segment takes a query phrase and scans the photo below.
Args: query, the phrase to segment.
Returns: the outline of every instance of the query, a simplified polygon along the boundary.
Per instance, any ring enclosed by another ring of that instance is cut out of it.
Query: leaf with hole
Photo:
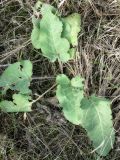
[[[31,101],[31,97],[29,96],[24,95],[20,94],[14,94],[13,97],[13,101],[10,101],[4,100],[0,102],[0,109],[4,112],[30,112],[31,110],[31,106],[33,104],[29,101]]]
[[[23,60],[25,61],[17,62],[15,63],[8,66],[8,67],[3,73],[0,77],[0,87],[2,87],[5,92],[9,89],[18,91],[22,94],[27,94],[31,92],[29,88],[32,74],[32,63],[28,60]]]

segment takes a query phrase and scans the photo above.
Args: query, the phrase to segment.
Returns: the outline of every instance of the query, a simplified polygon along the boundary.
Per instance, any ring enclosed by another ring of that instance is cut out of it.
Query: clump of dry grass
[[[120,36],[120,4],[114,0],[78,0],[80,1],[66,0],[64,4],[58,9],[64,17],[65,16],[73,12],[78,12],[81,14],[82,22],[82,30],[79,37],[78,53],[75,60],[66,64],[64,64],[63,69],[68,75],[72,75],[81,74],[85,79],[85,91],[87,95],[89,95],[94,92],[100,96],[104,96],[111,99],[113,103],[112,107],[116,132],[116,142],[114,148],[105,160],[120,159],[119,147],[120,143],[120,137],[119,124],[120,118],[119,114],[120,102]],[[36,160],[40,159],[51,160],[74,160],[72,159],[88,160],[97,159],[95,153],[91,154],[92,148],[91,144],[84,130],[78,126],[77,127],[67,122],[63,117],[60,109],[54,101],[51,102],[51,97],[55,95],[55,91],[51,89],[51,92],[44,97],[34,107],[34,112],[27,114],[27,118],[25,122],[22,114],[10,114],[0,113],[0,159],[21,160],[26,160],[31,159]],[[35,1],[27,1],[17,0],[15,1],[11,0],[9,1],[2,1],[0,11],[0,49],[1,53],[0,58],[0,73],[2,73],[6,66],[21,59],[28,59],[32,60],[34,66],[33,75],[34,77],[31,86],[34,95],[35,93],[42,94],[55,82],[55,77],[60,72],[59,63],[52,64],[40,55],[37,50],[33,49],[30,40],[30,34],[32,27],[31,21],[32,11],[32,7]],[[60,1],[45,0],[45,2],[58,6]],[[48,77],[44,79],[39,79],[42,77]]]

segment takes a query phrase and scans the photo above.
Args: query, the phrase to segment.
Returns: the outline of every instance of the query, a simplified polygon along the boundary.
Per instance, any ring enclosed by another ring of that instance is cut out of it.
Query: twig
[[[46,77],[32,77],[32,80],[45,80],[49,79],[50,80],[55,79],[55,77],[50,77],[44,76]]]
[[[39,100],[45,95],[49,92],[52,90],[50,89],[52,89],[57,85],[55,84],[51,87],[41,95],[35,100],[32,101],[32,105],[33,104],[35,103]]]
[[[4,65],[0,65],[0,68],[8,67],[10,64],[2,64]]]

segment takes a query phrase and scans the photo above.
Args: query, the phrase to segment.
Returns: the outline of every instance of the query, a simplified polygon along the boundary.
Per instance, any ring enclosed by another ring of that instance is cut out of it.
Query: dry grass
[[[94,92],[100,96],[104,96],[111,99],[113,103],[112,108],[116,132],[116,140],[114,148],[108,156],[104,160],[120,160],[120,130],[119,126],[120,116],[119,112],[120,106],[120,4],[118,0],[66,0],[63,6],[62,5],[59,9],[62,15],[66,15],[72,12],[80,12],[82,19],[82,30],[79,37],[78,53],[75,60],[64,65],[63,68],[64,72],[70,76],[72,75],[81,74],[85,79],[85,91],[87,95],[89,95]],[[90,153],[93,149],[84,130],[78,126],[75,126],[67,122],[63,117],[60,110],[57,106],[55,102],[50,99],[55,93],[54,89],[38,102],[35,104],[33,112],[28,114],[25,122],[23,119],[23,114],[10,114],[0,113],[0,160],[30,160],[28,159],[37,160],[90,160],[97,160],[96,155]],[[56,75],[61,72],[58,62],[54,64],[49,63],[47,59],[43,58],[32,46],[30,40],[30,35],[32,27],[31,21],[32,11],[32,7],[35,1],[9,0],[8,1],[2,0],[0,3],[0,50],[0,73],[2,73],[6,66],[21,59],[30,59],[33,63],[34,67],[33,76],[34,77],[31,86],[33,91],[33,95],[37,93],[41,95],[54,84]],[[45,1],[56,6],[60,3],[56,0],[47,0]]]

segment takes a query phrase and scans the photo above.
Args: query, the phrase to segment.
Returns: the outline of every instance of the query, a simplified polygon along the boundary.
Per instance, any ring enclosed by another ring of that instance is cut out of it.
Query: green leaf
[[[28,60],[24,60],[26,61],[17,62],[13,64],[12,64],[9,66],[8,67],[3,73],[0,78],[0,87],[2,87],[6,92],[9,89],[18,91],[22,94],[26,94],[30,93],[30,92],[29,88],[32,74],[32,63]]]
[[[70,15],[69,16],[62,19],[63,23],[63,31],[62,36],[66,38],[67,38],[71,45],[72,44],[73,46],[77,46],[78,44],[78,33],[80,32],[81,28],[81,19],[80,14],[76,13],[74,13]]]
[[[81,84],[81,80],[81,78],[77,76],[77,77],[74,78],[70,81],[67,76],[66,76],[62,74],[57,77],[57,82],[58,84],[56,94],[57,98],[59,101],[61,107],[62,107],[65,118],[74,124],[78,125],[80,124],[81,116],[81,112],[82,114],[80,107],[80,103],[83,97],[83,84]],[[80,84],[78,84],[78,80],[80,83]],[[74,84],[74,86],[71,85]]]
[[[33,45],[36,49],[40,49],[41,47],[39,39],[40,39],[40,19],[35,18],[35,16],[32,17],[33,29],[31,35],[31,41]]]
[[[77,87],[82,89],[83,91],[84,86],[83,81],[84,83],[84,79],[82,78],[79,77],[81,76],[77,76],[71,80],[71,84],[73,87]]]
[[[35,48],[40,49],[42,50],[42,54],[46,57],[50,59],[50,61],[54,62],[57,59],[62,60],[60,61],[66,62],[70,59],[69,48],[70,50],[70,45],[67,39],[66,38],[62,38],[61,33],[62,35],[63,26],[62,22],[57,15],[56,13],[55,15],[55,8],[50,5],[46,4],[43,4],[41,10],[42,18],[40,22],[40,28],[38,27],[39,25],[34,25],[34,28],[31,35],[32,44],[33,44]]]
[[[100,98],[93,95],[89,99],[85,98],[81,101],[81,108],[82,112],[81,125],[85,128],[87,132],[89,137],[93,143],[94,149],[95,147],[96,152],[103,156],[105,156],[108,154],[112,147],[114,143],[115,138],[113,125],[112,120],[111,110],[110,105],[110,101],[109,101],[104,98]]]
[[[59,84],[63,86],[68,85],[70,85],[70,81],[68,77],[66,75],[62,74],[60,75],[58,75],[56,79],[57,84]]]
[[[31,35],[31,41],[33,45],[36,49],[40,49],[41,48],[40,39],[40,35],[41,37],[40,32],[40,23],[41,19],[39,17],[35,17],[33,14],[32,18],[33,28]],[[40,11],[42,7],[42,5],[45,4],[39,1],[35,4],[35,5],[33,9],[34,9],[34,12],[39,14]],[[52,11],[53,10],[55,9],[53,7],[49,5],[49,7]]]
[[[32,103],[28,101],[32,99],[28,96],[27,96],[20,94],[14,94],[13,97],[13,101],[14,102],[5,100],[1,102],[0,103],[0,107],[3,112],[30,112],[31,111],[31,107]]]
[[[76,49],[75,48],[71,48],[70,47],[69,52],[71,59],[75,59]]]
[[[52,12],[52,7],[46,4],[44,4],[41,10],[42,15],[43,17],[41,21],[40,26],[41,37],[40,39],[41,49],[44,55],[45,56],[51,60],[51,61],[55,61],[57,58],[62,60],[64,62],[68,61],[70,59],[70,55],[69,55],[68,51],[70,47],[69,42],[68,43],[67,39],[61,37],[62,29],[62,23],[58,17]]]

